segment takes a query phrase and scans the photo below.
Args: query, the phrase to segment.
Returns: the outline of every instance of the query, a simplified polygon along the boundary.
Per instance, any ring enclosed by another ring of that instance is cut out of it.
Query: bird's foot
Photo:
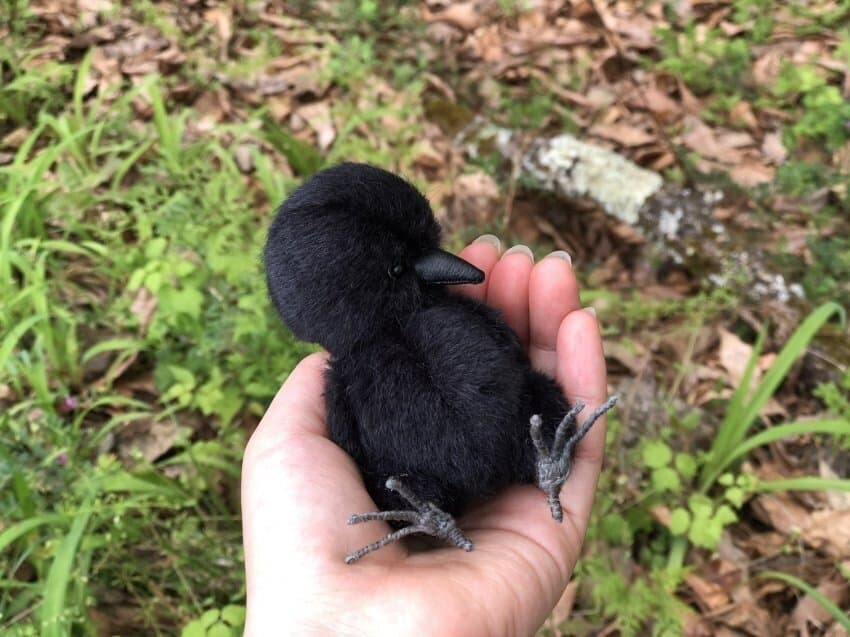
[[[391,533],[385,537],[346,556],[345,563],[351,564],[364,556],[406,536],[414,534],[427,534],[446,541],[466,551],[473,551],[473,543],[462,533],[451,515],[443,511],[430,502],[420,499],[397,478],[391,477],[386,481],[386,487],[400,495],[411,504],[414,510],[376,512],[352,515],[347,522],[351,525],[374,520],[406,522],[410,525]]]
[[[545,492],[552,516],[559,523],[563,521],[563,512],[559,497],[561,489],[571,472],[573,451],[578,443],[587,433],[596,421],[616,404],[617,398],[612,397],[590,415],[587,420],[570,435],[570,431],[574,428],[578,414],[583,410],[585,404],[578,400],[564,417],[556,429],[551,448],[547,448],[543,440],[542,431],[542,418],[538,415],[532,416],[530,424],[531,438],[537,452],[537,484]]]

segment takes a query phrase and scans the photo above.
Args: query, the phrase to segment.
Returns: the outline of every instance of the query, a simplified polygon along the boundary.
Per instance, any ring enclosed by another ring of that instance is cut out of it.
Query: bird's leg
[[[617,398],[612,397],[590,415],[585,422],[568,437],[568,435],[575,425],[577,416],[585,406],[583,402],[577,400],[556,428],[551,448],[547,448],[544,442],[542,432],[542,418],[538,415],[532,416],[530,423],[530,436],[537,452],[537,483],[546,494],[552,517],[559,523],[563,521],[563,512],[559,497],[562,486],[569,476],[572,468],[572,455],[577,444],[587,433],[596,421],[616,404]]]
[[[400,495],[411,504],[414,510],[404,511],[387,511],[352,515],[348,521],[348,525],[375,520],[408,522],[410,525],[387,535],[383,538],[360,549],[346,556],[345,563],[351,564],[367,554],[379,549],[384,546],[409,535],[419,533],[430,535],[449,542],[466,551],[473,551],[473,544],[459,529],[453,517],[430,502],[422,500],[396,478],[392,477],[386,481],[386,487]]]

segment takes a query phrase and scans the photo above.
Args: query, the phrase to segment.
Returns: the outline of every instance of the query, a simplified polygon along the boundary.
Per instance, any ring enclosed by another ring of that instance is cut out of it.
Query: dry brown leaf
[[[781,70],[782,54],[777,50],[773,49],[768,51],[757,59],[754,63],[752,69],[753,77],[756,83],[762,87],[767,88],[772,88],[775,84]]]
[[[772,182],[774,178],[775,172],[774,168],[753,160],[749,160],[739,164],[731,168],[729,172],[730,177],[739,185],[745,187],[753,187],[762,184],[768,184]]]
[[[815,598],[807,594],[799,600],[791,616],[790,627],[797,630],[802,634],[808,633],[810,623],[817,627],[830,623],[832,616]],[[839,607],[843,607],[844,602],[850,594],[846,579],[833,577],[818,584],[816,590]]]
[[[770,526],[786,536],[795,536],[808,526],[809,513],[806,509],[792,501],[786,494],[778,493],[759,495],[751,501],[752,509],[757,519]]]
[[[175,421],[165,421],[149,423],[148,421],[138,421],[123,432],[119,433],[117,447],[119,456],[126,461],[131,461],[135,455],[139,454],[149,462],[153,462],[172,448],[186,428],[179,426]]]
[[[743,125],[749,129],[754,130],[758,129],[758,121],[749,102],[742,100],[735,103],[731,108],[729,112],[729,117],[731,122]]]
[[[696,116],[703,110],[703,104],[687,87],[682,81],[677,79],[677,83],[678,89],[684,109],[689,115]]]
[[[414,152],[414,163],[426,168],[438,168],[445,164],[445,158],[443,154],[436,150],[430,140],[425,139],[416,144]]]
[[[634,147],[649,144],[656,140],[655,136],[644,131],[639,128],[627,124],[611,123],[600,123],[591,127],[589,132],[594,135],[613,141],[625,147]]]
[[[744,342],[735,334],[721,327],[718,331],[720,336],[719,357],[719,363],[726,370],[729,375],[730,384],[734,387],[739,386],[742,382],[747,365],[752,355],[753,346]],[[754,377],[757,376],[757,370],[755,370]]]
[[[846,510],[850,509],[850,494],[846,491],[827,490],[825,494],[830,507],[835,510]],[[821,458],[818,463],[818,472],[821,478],[838,479],[842,477],[826,462]]]
[[[731,627],[741,630],[745,633],[754,637],[775,637],[776,633],[772,628],[772,623],[769,613],[754,602],[749,600],[745,600],[736,604],[728,613],[724,613],[720,619],[726,624]]]
[[[234,159],[239,169],[243,174],[247,174],[253,171],[254,165],[252,152],[253,146],[249,144],[237,144],[233,151]]]
[[[168,48],[170,43],[169,40],[161,36],[157,30],[152,28],[145,28],[128,35],[112,44],[107,45],[102,48],[105,57],[115,59],[122,59],[133,58],[149,52],[155,52]]]
[[[467,39],[467,44],[473,56],[486,62],[497,63],[503,60],[503,41],[497,25],[491,25],[477,30]]]
[[[0,142],[0,146],[8,148],[17,149],[29,135],[31,131],[23,127],[15,129],[3,137]]]
[[[738,164],[742,161],[743,153],[735,147],[724,144],[722,139],[718,138],[716,132],[696,117],[689,115],[684,118],[685,130],[681,137],[683,143],[688,147],[706,157],[720,161],[727,164],[734,165]]]
[[[232,10],[229,6],[223,5],[219,5],[204,11],[204,19],[215,27],[216,34],[220,40],[222,45],[226,45],[230,40],[233,34],[232,21]]]
[[[453,187],[453,199],[449,214],[450,222],[454,227],[459,227],[471,225],[482,225],[493,219],[498,209],[498,204],[500,197],[499,189],[494,179],[483,171],[459,176],[455,179]]]
[[[850,637],[850,633],[842,626],[837,622],[833,622],[824,632],[822,637]]]
[[[730,599],[728,594],[720,584],[714,582],[710,582],[691,572],[685,579],[692,590],[699,605],[703,610],[716,610],[728,606]]]
[[[472,31],[479,27],[483,22],[483,17],[477,9],[475,2],[465,2],[461,3],[454,3],[443,10],[435,13],[430,13],[425,16],[426,21],[431,22],[445,22],[466,31]]]
[[[143,286],[138,289],[130,308],[131,312],[135,315],[139,323],[139,331],[144,335],[154,315],[157,308],[158,301],[156,296]]]
[[[769,161],[774,164],[780,165],[784,163],[788,154],[782,142],[782,136],[780,131],[774,131],[765,134],[762,144],[761,150],[764,157]]]
[[[679,104],[664,92],[656,88],[651,88],[642,93],[645,101],[646,107],[656,115],[663,121],[668,122],[673,120],[680,115],[681,111]]]
[[[336,138],[336,132],[331,115],[329,104],[327,101],[322,101],[304,105],[298,109],[295,113],[300,117],[316,132],[318,145],[321,150],[327,150]]]
[[[802,536],[805,542],[814,548],[822,551],[829,556],[836,559],[845,559],[850,558],[850,510],[822,510],[812,512],[806,526],[802,531]]]
[[[605,355],[606,359],[616,361],[626,368],[633,375],[637,375],[648,363],[651,357],[649,350],[643,345],[637,341],[633,340],[617,340],[606,343],[605,350]]]

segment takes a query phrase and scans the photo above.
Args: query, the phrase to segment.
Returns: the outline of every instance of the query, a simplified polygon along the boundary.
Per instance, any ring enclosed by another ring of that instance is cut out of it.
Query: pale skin
[[[565,521],[560,525],[552,519],[544,493],[534,485],[516,485],[458,518],[458,525],[476,546],[470,554],[451,546],[412,553],[404,543],[394,543],[347,566],[344,556],[392,531],[382,522],[346,526],[349,515],[376,510],[350,457],[328,438],[322,392],[326,354],[314,354],[301,361],[278,392],[246,448],[242,477],[242,507],[247,586],[247,635],[442,635],[533,635],[559,600],[572,574],[584,538],[603,455],[606,419],[601,418],[577,447],[572,472],[560,495]],[[583,400],[587,415],[607,399],[606,373],[599,327],[595,315],[580,308],[578,283],[568,260],[552,254],[536,264],[522,249],[505,253],[485,238],[466,247],[459,255],[487,273],[483,285],[458,287],[460,292],[498,308],[526,346],[533,366],[559,380],[570,402]]]

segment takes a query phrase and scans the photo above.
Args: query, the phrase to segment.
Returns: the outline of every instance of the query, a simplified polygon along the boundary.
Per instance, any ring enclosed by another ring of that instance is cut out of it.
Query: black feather
[[[264,253],[270,295],[283,320],[298,337],[321,344],[331,352],[326,391],[330,437],[356,460],[370,494],[383,510],[406,505],[384,485],[389,476],[399,476],[416,494],[450,513],[458,513],[473,498],[490,496],[510,483],[533,483],[536,478],[536,454],[528,432],[531,415],[541,414],[548,442],[568,407],[560,387],[553,380],[533,370],[519,340],[496,310],[436,285],[422,283],[413,264],[439,248],[440,229],[425,198],[405,180],[378,168],[347,162],[313,175],[282,204],[272,225]]]

